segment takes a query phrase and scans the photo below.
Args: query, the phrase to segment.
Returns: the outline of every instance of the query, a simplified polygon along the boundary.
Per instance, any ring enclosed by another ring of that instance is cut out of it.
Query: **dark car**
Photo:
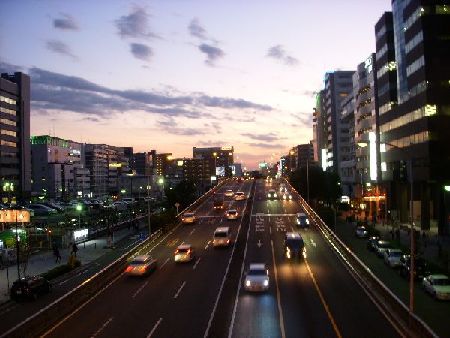
[[[427,263],[424,259],[420,257],[416,257],[414,263],[415,261],[414,278],[418,280],[419,280],[426,276],[428,276],[430,273]],[[399,273],[402,277],[409,278],[410,274],[410,255],[403,255],[400,260]]]
[[[40,276],[30,276],[16,280],[13,284],[10,291],[10,298],[16,301],[23,299],[37,299],[37,297],[43,294],[49,293],[51,290],[51,285],[48,280]]]
[[[380,238],[378,237],[380,236],[373,236],[369,238],[367,242],[367,249],[370,251],[375,251],[376,249],[376,244]]]

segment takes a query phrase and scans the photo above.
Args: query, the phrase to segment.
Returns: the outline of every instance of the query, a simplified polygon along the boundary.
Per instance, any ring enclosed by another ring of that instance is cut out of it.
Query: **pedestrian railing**
[[[322,235],[336,253],[351,274],[385,315],[389,317],[390,322],[393,323],[397,330],[407,337],[438,337],[428,325],[420,318],[415,314],[410,312],[408,307],[378,278],[372,272],[356,255],[325,223],[303,198],[290,184],[286,179],[287,183],[296,194],[303,209],[319,230]]]

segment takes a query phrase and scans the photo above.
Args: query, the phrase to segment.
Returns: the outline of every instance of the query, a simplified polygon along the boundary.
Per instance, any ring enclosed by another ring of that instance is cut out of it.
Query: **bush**
[[[74,266],[73,268],[68,264],[61,265],[54,268],[40,275],[45,278],[45,279],[50,280],[54,279],[64,274],[65,274],[78,267],[81,266],[81,262],[79,260],[75,260],[74,262]]]

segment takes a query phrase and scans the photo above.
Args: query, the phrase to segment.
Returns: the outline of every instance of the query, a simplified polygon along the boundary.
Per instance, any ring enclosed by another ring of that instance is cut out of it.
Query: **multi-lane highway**
[[[223,211],[214,211],[211,197],[194,210],[199,220],[193,225],[180,225],[159,239],[149,253],[158,260],[158,269],[148,277],[132,278],[121,274],[98,294],[51,328],[44,336],[49,337],[297,337],[395,337],[399,336],[395,329],[371,301],[313,226],[307,230],[298,230],[294,224],[295,214],[301,210],[297,201],[267,200],[267,189],[278,189],[278,182],[268,183],[263,180],[253,181],[230,181],[217,192],[222,193],[227,189],[244,192],[251,197],[244,201],[236,201],[231,197],[225,197],[225,206],[236,208],[242,217],[232,221],[224,218]],[[253,262],[263,262],[269,267],[270,285],[269,291],[261,294],[249,294],[241,288],[247,266]],[[306,244],[307,258],[301,261],[289,261],[284,258],[284,233],[294,229],[301,232]],[[222,249],[214,249],[211,242],[215,228],[225,225],[231,228],[235,242],[234,246]],[[175,248],[182,243],[190,243],[196,251],[196,260],[186,264],[176,264],[173,259]]]

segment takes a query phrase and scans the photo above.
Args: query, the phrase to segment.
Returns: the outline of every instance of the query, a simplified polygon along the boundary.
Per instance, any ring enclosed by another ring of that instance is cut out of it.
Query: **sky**
[[[312,138],[312,109],[315,105],[315,93],[323,88],[324,74],[329,71],[354,69],[375,50],[374,25],[384,12],[390,10],[390,0],[250,0],[246,1],[186,0],[136,1],[105,0],[0,0],[0,71],[23,71],[31,76],[31,135],[47,134],[80,142],[104,143],[116,146],[133,146],[135,152],[147,151],[170,152],[177,157],[192,157],[192,147],[235,146],[235,160],[248,168],[256,168],[259,161],[274,161],[295,145],[309,142]]]

